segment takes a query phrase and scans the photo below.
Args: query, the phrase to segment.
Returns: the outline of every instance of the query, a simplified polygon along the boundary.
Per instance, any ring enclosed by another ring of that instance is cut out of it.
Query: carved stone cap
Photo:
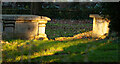
[[[51,21],[51,19],[47,17],[43,16],[31,15],[2,15],[2,20],[15,21],[20,22],[18,21],[22,22],[20,21],[25,22],[33,22],[46,21]]]
[[[110,20],[101,16],[98,14],[90,14],[89,17],[94,18],[105,20],[105,21],[110,22]]]
[[[90,14],[89,17],[94,18],[102,18],[100,19],[104,18],[102,17],[98,14]]]

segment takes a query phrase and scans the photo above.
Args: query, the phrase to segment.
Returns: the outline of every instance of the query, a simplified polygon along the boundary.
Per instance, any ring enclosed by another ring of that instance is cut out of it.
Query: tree
[[[39,12],[43,11],[42,10],[42,3],[44,2],[32,2],[31,5],[31,14],[35,15],[39,15]]]
[[[109,18],[111,22],[110,23],[109,28],[110,26],[110,31],[114,31],[118,32],[118,33],[120,37],[120,27],[119,29],[120,25],[120,18],[118,17],[120,17],[119,13],[120,15],[119,11],[120,12],[119,8],[120,10],[120,3],[118,2],[113,2],[109,3],[101,3],[102,9],[101,13],[102,12],[101,14],[104,14],[105,17]]]

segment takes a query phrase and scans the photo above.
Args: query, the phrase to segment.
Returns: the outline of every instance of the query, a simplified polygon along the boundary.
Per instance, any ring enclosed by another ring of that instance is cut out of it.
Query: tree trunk
[[[35,15],[39,15],[39,14],[42,10],[42,2],[32,2],[31,5],[31,14]]]

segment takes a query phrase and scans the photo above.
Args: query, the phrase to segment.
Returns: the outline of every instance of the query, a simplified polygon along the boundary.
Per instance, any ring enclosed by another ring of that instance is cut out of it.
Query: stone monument
[[[45,33],[45,29],[47,21],[50,21],[51,19],[47,17],[34,15],[2,15],[3,19],[2,17],[3,23],[3,38],[6,39],[42,39],[47,40],[47,35]]]
[[[106,18],[104,18],[97,14],[90,14],[90,17],[94,18],[93,19],[93,36],[96,37],[100,37],[109,33],[109,26],[108,28],[109,24],[110,20],[109,20]]]

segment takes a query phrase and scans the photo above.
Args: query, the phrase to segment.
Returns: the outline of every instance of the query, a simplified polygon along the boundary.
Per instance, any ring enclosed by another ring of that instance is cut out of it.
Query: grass
[[[48,41],[34,40],[28,41],[28,42],[24,40],[25,41],[21,40],[16,41],[18,40],[13,41],[15,42],[8,43],[4,43],[3,46],[3,62],[18,62],[22,61],[27,62],[30,60],[32,62],[117,62],[119,61],[118,56],[119,55],[118,52],[119,51],[118,46],[119,43],[117,42],[113,42],[115,41],[111,39],[107,40],[109,39],[103,40],[96,40],[90,39],[92,40],[84,39],[76,39],[78,40],[64,41]]]
[[[46,33],[49,39],[55,39],[57,37],[70,37],[74,35],[88,31],[89,31],[93,28],[88,28],[93,25],[91,24],[83,24],[79,25],[78,23],[78,25],[76,24],[70,25],[72,24],[63,24],[57,23],[55,24],[51,23],[47,23],[46,29]]]
[[[52,40],[57,37],[73,36],[79,33],[85,32],[91,30],[90,27],[88,30],[87,27],[92,26],[87,24],[86,24],[82,26],[80,25],[58,24],[48,23],[46,29],[46,33],[48,36],[50,40],[46,41],[38,40],[19,40],[21,39],[13,40],[3,40],[5,41],[9,41],[7,42],[2,43],[2,49],[3,47],[2,54],[3,59],[2,57],[3,62],[30,62],[28,61],[33,62],[118,62],[120,61],[118,55],[119,57],[119,48],[118,48],[120,44],[119,45],[120,41],[119,38],[113,37],[109,38],[111,39],[106,39],[98,40],[90,38],[79,39],[75,39],[67,41],[58,41]],[[85,28],[83,29],[79,29],[83,27]]]

